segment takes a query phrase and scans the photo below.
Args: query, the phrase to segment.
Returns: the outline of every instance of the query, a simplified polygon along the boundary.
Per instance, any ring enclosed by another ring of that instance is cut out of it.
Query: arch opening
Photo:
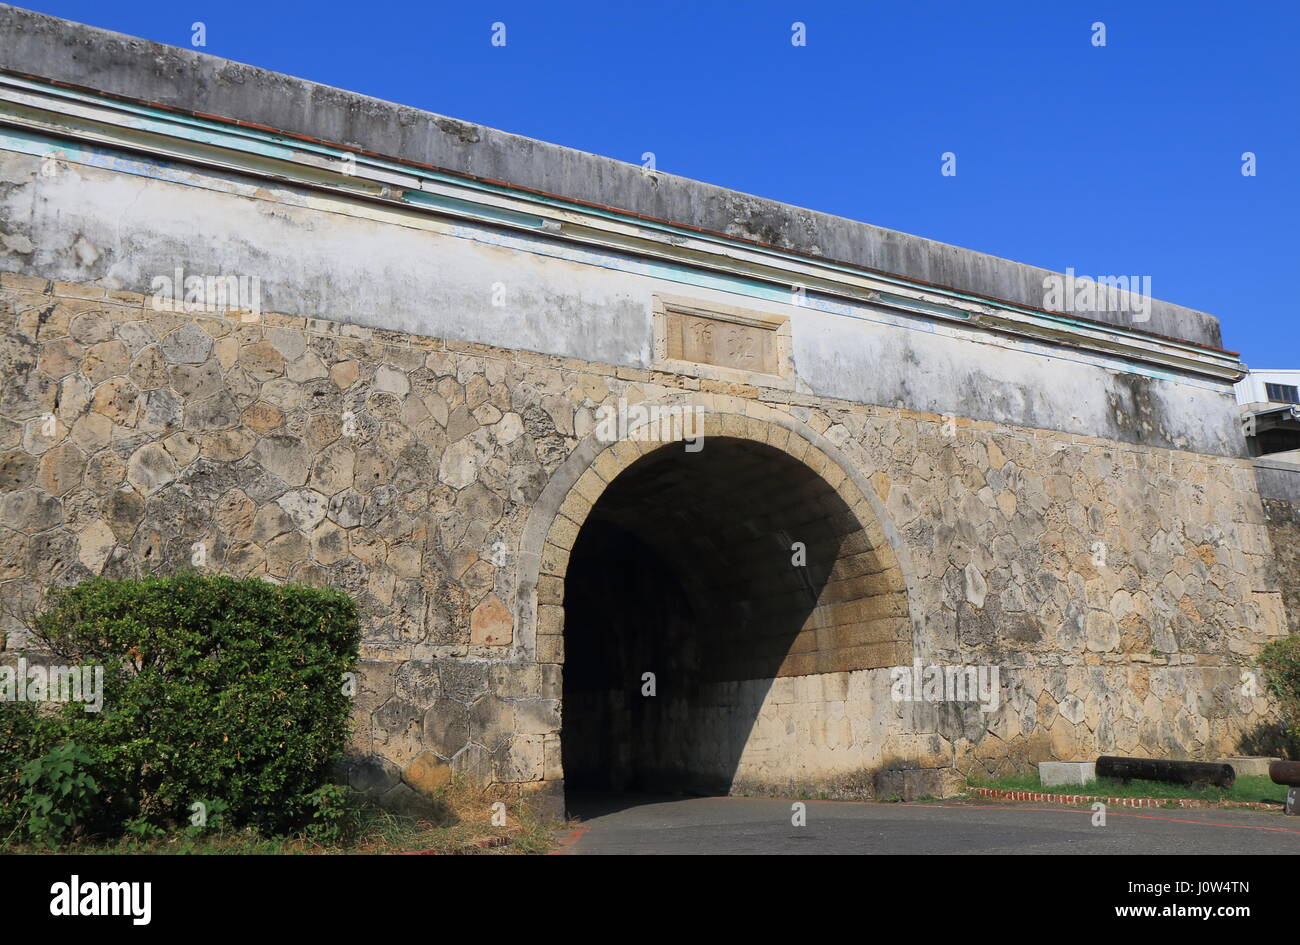
[[[591,508],[571,548],[564,588],[564,718],[561,742],[566,791],[572,796],[588,792],[727,793],[741,785],[790,783],[812,720],[780,720],[767,704],[774,680],[893,665],[908,630],[906,593],[889,547],[874,547],[858,517],[826,479],[787,453],[766,444],[733,437],[711,437],[697,454],[671,443],[643,455],[614,478]]]

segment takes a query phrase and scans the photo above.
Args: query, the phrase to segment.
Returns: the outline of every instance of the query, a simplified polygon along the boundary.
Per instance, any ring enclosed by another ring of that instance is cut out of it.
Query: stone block
[[[924,797],[944,798],[959,795],[965,788],[965,780],[957,770],[952,768],[920,768],[905,771],[903,781],[903,800],[909,801]]]
[[[520,786],[520,798],[527,804],[538,819],[552,822],[566,820],[564,784],[562,779],[526,783]]]
[[[904,771],[895,769],[886,769],[876,773],[873,780],[873,792],[875,799],[884,800],[897,797],[903,797],[904,791]]]
[[[385,793],[400,782],[400,770],[393,763],[381,757],[372,755],[367,757],[348,758],[342,763],[347,782],[353,789],[367,795],[377,795]]]
[[[507,645],[513,640],[513,618],[509,611],[496,596],[490,595],[471,612],[471,643],[486,645]]]
[[[1095,762],[1038,762],[1039,780],[1043,787],[1064,786],[1081,786],[1095,779]]]
[[[523,699],[514,702],[514,731],[522,735],[544,735],[558,732],[560,728],[561,711],[559,699]]]
[[[403,769],[401,777],[403,782],[425,797],[433,797],[437,791],[451,782],[452,770],[449,764],[430,751],[423,751],[418,755]]]
[[[1259,776],[1268,777],[1270,762],[1282,759],[1274,757],[1250,756],[1238,756],[1219,759],[1216,763],[1232,765],[1236,777],[1251,776]]]
[[[873,794],[876,799],[900,798],[906,802],[925,797],[943,798],[958,795],[965,789],[965,778],[954,767],[936,768],[894,768],[877,771],[873,779]]]
[[[431,801],[404,783],[399,783],[379,797],[378,803],[381,808],[391,813],[417,820],[433,818],[437,813],[437,809]]]

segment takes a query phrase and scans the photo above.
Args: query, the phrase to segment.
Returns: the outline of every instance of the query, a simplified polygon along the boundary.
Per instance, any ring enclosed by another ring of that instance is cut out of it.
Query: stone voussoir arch
[[[623,439],[610,443],[591,431],[553,473],[532,508],[521,537],[516,567],[517,591],[511,659],[563,664],[564,582],[570,553],[586,518],[605,490],[621,473],[644,456],[665,446],[664,442]],[[692,402],[704,405],[705,450],[709,437],[727,437],[766,445],[807,466],[825,481],[855,516],[872,547],[906,598],[910,630],[899,646],[899,662],[909,662],[919,622],[914,572],[906,546],[865,471],[867,464],[851,454],[861,449],[853,441],[838,447],[823,434],[832,424],[823,420],[820,430],[810,423],[756,401],[713,394]],[[662,402],[663,406],[682,403],[680,398]]]

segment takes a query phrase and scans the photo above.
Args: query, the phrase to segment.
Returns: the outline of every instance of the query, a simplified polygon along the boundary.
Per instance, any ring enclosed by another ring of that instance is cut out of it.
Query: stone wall
[[[1263,505],[1271,543],[1276,552],[1276,559],[1284,606],[1291,633],[1300,633],[1300,507],[1283,499],[1263,499]]]
[[[841,667],[811,665],[774,679],[716,681],[691,722],[708,738],[739,745],[733,789],[868,792],[881,770],[952,765],[998,773],[1039,761],[1114,753],[1212,757],[1234,751],[1268,706],[1244,694],[1238,678],[1262,643],[1286,630],[1269,537],[1250,462],[501,349],[299,317],[179,314],[153,311],[143,296],[10,274],[0,275],[0,529],[0,597],[30,604],[46,584],[198,566],[228,573],[331,584],[356,595],[366,616],[350,778],[400,807],[453,771],[556,798],[563,782],[560,751],[565,576],[570,549],[607,483],[659,444],[597,440],[595,408],[616,402],[689,403],[706,409],[706,435],[758,441],[805,465],[832,488],[906,591],[905,629],[880,659]],[[965,704],[892,701],[889,661],[998,666],[1002,685],[996,710]],[[26,645],[19,615],[5,616],[5,657]],[[744,706],[753,727],[737,734],[734,706]]]
[[[1300,632],[1300,466],[1290,462],[1276,460],[1266,456],[1255,459],[1255,471],[1271,545],[1274,549],[1278,578],[1291,633]]]

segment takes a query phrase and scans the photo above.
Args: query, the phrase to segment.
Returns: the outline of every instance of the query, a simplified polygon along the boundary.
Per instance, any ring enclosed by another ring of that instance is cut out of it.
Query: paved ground
[[[673,799],[632,796],[570,798],[571,812],[579,818],[582,826],[564,838],[562,852],[582,854],[1300,854],[1300,819],[1272,813],[1223,810],[1153,811],[1108,810],[1106,827],[1091,826],[1092,810],[1037,805],[954,801],[921,804],[807,801],[807,826],[791,825],[791,801],[727,797]]]

